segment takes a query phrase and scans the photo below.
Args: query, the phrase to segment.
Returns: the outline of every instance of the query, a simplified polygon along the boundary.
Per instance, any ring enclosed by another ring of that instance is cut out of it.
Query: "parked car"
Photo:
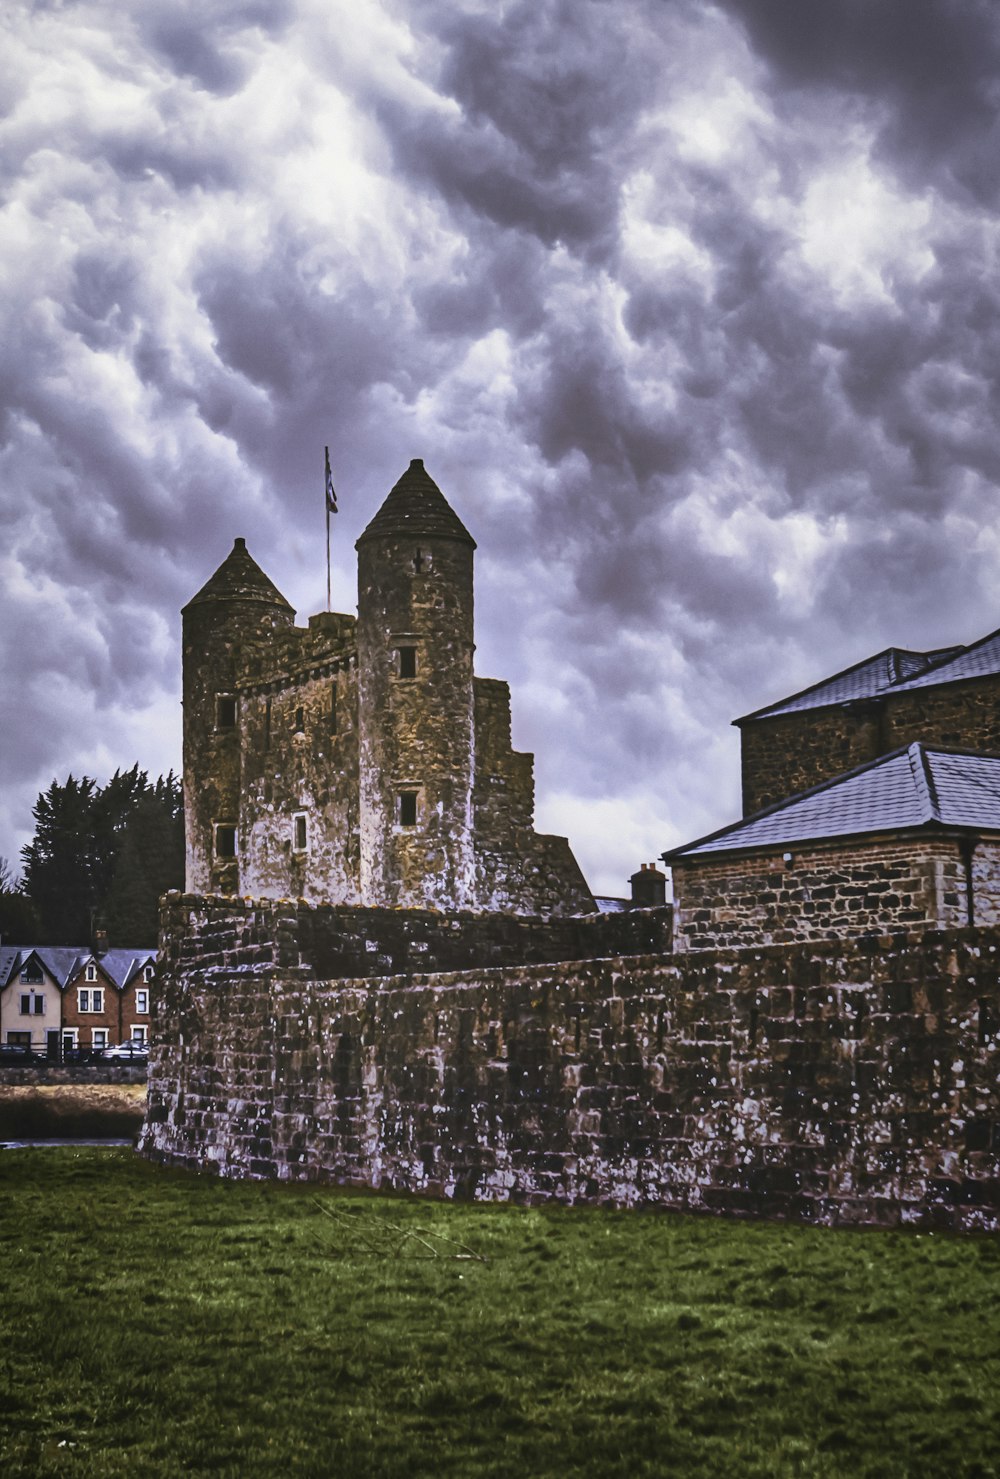
[[[144,1062],[148,1060],[148,1044],[138,1040],[128,1040],[122,1043],[113,1045],[105,1049],[101,1055],[104,1060],[135,1062]]]

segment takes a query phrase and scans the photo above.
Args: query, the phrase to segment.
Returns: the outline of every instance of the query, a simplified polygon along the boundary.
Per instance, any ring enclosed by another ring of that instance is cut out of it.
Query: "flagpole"
[[[331,570],[330,547],[330,488],[331,484],[329,454],[329,448],[325,447],[325,480],[326,538],[326,565],[327,587],[327,612],[331,612]]]

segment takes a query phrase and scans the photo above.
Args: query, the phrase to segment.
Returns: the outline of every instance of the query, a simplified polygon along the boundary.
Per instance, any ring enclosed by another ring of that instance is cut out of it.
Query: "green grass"
[[[845,1233],[644,1213],[444,1205],[272,1184],[230,1183],[151,1168],[126,1150],[77,1149],[0,1152],[0,1470],[4,1475],[461,1476],[834,1476],[979,1477],[1000,1474],[1000,1241],[875,1232]]]

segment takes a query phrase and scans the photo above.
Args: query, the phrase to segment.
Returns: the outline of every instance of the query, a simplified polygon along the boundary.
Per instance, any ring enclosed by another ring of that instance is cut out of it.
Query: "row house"
[[[23,1046],[57,1057],[76,1049],[98,1050],[129,1040],[147,1043],[157,954],[150,950],[111,949],[97,952],[75,947],[22,946],[0,948],[0,1042]]]

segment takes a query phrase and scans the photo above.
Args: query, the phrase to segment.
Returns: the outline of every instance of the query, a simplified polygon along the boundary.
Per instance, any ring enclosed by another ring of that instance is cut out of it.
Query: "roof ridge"
[[[929,813],[928,820],[941,820],[940,805],[936,786],[927,755],[921,742],[913,742],[907,748],[907,752],[915,788],[921,803]]]

